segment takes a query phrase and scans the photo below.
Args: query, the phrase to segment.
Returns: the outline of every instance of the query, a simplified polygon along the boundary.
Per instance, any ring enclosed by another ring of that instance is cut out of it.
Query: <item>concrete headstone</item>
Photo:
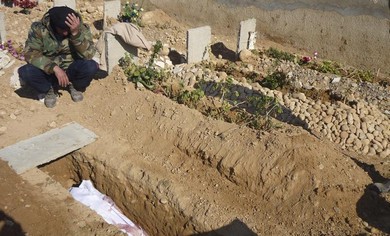
[[[104,17],[103,24],[103,28],[106,28],[107,26],[107,22],[108,18],[113,18],[117,19],[119,14],[121,13],[121,1],[119,0],[105,0],[104,3],[104,14],[103,19]]]
[[[205,26],[201,27],[195,28],[187,30],[187,63],[195,63],[199,62],[203,60],[208,60],[209,58],[209,51],[208,51],[211,41],[211,27],[209,26]]]
[[[74,0],[54,0],[54,2],[53,6],[55,7],[62,6],[66,6],[72,9],[76,10],[76,1]]]
[[[112,71],[113,67],[119,64],[119,59],[125,56],[126,52],[132,55],[135,62],[138,58],[138,49],[135,47],[125,43],[121,37],[117,35],[114,35],[110,33],[105,33],[105,47],[107,68],[107,72],[109,75]]]
[[[256,38],[256,19],[253,18],[245,21],[241,21],[240,24],[239,34],[238,38],[237,53],[244,49],[254,49],[254,46]]]
[[[0,42],[4,42],[8,39],[5,37],[7,37],[6,33],[5,24],[5,16],[4,12],[0,12]]]

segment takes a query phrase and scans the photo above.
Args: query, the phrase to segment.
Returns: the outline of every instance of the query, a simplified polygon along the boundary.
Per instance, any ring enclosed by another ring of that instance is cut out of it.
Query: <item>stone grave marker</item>
[[[211,27],[209,26],[204,26],[202,27],[195,28],[187,30],[187,63],[195,63],[199,62],[203,60],[208,60],[209,58],[209,48],[211,41]]]
[[[0,43],[5,42],[7,39],[6,31],[5,26],[5,14],[4,12],[0,12]]]
[[[119,64],[119,59],[125,56],[125,53],[128,53],[132,55],[134,60],[137,61],[138,57],[138,48],[135,47],[125,43],[121,37],[117,35],[114,35],[110,33],[105,33],[105,50],[106,56],[105,54],[106,62],[107,66],[106,66],[108,75],[112,72],[113,67]]]
[[[54,0],[54,2],[53,6],[55,7],[62,6],[66,6],[75,10],[76,10],[76,1],[74,0]]]
[[[121,11],[121,1],[119,0],[105,0],[104,3],[103,24],[103,28],[106,28],[107,26],[107,22],[108,18],[113,18],[117,19]]]
[[[237,53],[244,49],[254,49],[254,47],[256,40],[256,35],[257,37],[256,30],[256,19],[253,18],[245,21],[241,21],[240,24],[239,34],[238,38]]]

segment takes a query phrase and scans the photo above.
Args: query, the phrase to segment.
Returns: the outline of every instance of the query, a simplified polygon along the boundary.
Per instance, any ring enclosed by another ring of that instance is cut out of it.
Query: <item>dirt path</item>
[[[40,102],[31,98],[31,91],[26,90],[15,92],[8,86],[8,79],[20,62],[16,62],[0,79],[0,127],[7,127],[0,132],[0,147],[4,147],[73,121],[77,122],[96,133],[99,137],[96,142],[41,169],[67,189],[83,179],[91,179],[99,190],[113,198],[128,217],[138,223],[151,235],[204,235],[209,232],[213,235],[351,235],[369,234],[384,235],[390,232],[390,211],[389,196],[378,195],[367,186],[374,181],[381,181],[390,174],[386,161],[376,158],[368,159],[353,153],[344,153],[332,143],[317,138],[300,128],[287,125],[281,129],[261,133],[229,123],[209,119],[197,112],[153,92],[136,90],[132,83],[124,83],[125,79],[120,69],[116,68],[110,76],[100,80],[95,80],[85,93],[85,101],[73,104],[68,93],[64,91],[56,108],[48,109]],[[56,192],[63,190],[51,179],[37,181],[33,172],[17,177],[3,161],[0,166],[0,236],[26,232],[30,235],[115,235],[119,233],[82,208],[77,209],[77,204],[65,194],[56,197]],[[145,34],[153,41],[165,36],[160,27],[145,27]],[[164,15],[154,21],[167,21],[167,27],[181,37],[180,27],[174,28]],[[175,47],[180,49],[182,42],[178,41]]]

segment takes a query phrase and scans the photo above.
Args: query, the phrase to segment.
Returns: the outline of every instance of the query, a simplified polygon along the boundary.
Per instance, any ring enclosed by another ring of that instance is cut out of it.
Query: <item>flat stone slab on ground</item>
[[[24,140],[0,150],[0,158],[5,161],[7,161],[9,166],[14,169],[16,173],[20,174],[30,169],[57,159],[63,156],[87,145],[93,142],[97,139],[97,135],[91,131],[85,128],[78,123],[72,122],[60,128],[53,129],[47,132],[29,139]]]

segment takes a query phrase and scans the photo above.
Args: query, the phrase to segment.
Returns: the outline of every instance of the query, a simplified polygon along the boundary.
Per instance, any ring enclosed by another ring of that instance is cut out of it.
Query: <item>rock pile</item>
[[[344,100],[335,102],[316,100],[307,97],[304,93],[283,93],[277,90],[271,90],[262,86],[258,83],[250,83],[244,78],[233,78],[233,84],[231,96],[226,99],[241,101],[256,93],[277,98],[280,104],[284,106],[284,113],[279,116],[282,121],[303,126],[307,130],[319,133],[333,142],[339,144],[342,148],[369,156],[379,155],[382,159],[390,156],[390,121],[388,116],[389,112],[389,89],[380,85],[366,82],[360,84],[347,78],[339,78],[335,75],[323,74],[313,70],[303,68],[293,62],[282,62],[275,70],[286,72],[289,83],[299,88],[322,90],[338,93]],[[189,65],[181,64],[173,66],[167,56],[161,56],[157,63],[160,67],[170,71],[177,80],[186,88],[190,90],[200,81],[212,81],[216,83],[225,81],[228,76],[225,72],[215,71],[205,68],[200,64]],[[269,70],[274,62],[272,58],[261,57],[258,61],[258,73]],[[205,94],[216,97],[217,93],[210,82],[209,86],[203,88]],[[256,66],[250,64],[240,70],[255,70]]]

